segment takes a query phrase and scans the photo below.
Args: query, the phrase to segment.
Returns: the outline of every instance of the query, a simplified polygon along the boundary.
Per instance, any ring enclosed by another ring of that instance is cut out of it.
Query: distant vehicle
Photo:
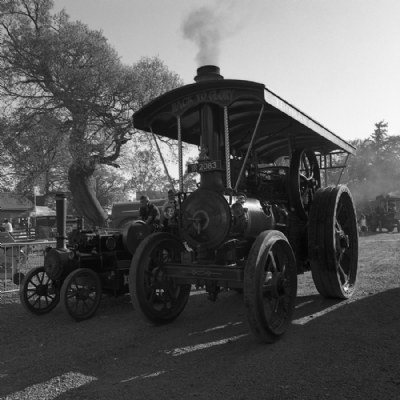
[[[35,235],[36,239],[52,239],[57,236],[56,219],[56,215],[50,215],[48,216],[39,216],[35,217]],[[77,220],[77,216],[68,215],[66,220],[67,228],[67,233],[71,232],[76,226]]]
[[[367,214],[367,224],[370,232],[376,232],[378,229],[381,233],[383,228],[389,232],[392,232],[396,228],[398,233],[400,230],[400,192],[391,192],[386,194],[378,195],[375,200],[371,201],[369,205],[369,210]]]

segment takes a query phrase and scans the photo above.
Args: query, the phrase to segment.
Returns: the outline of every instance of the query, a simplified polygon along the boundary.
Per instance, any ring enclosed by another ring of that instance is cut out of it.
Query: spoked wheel
[[[27,273],[22,282],[19,293],[21,302],[26,309],[34,314],[41,315],[48,313],[56,307],[60,299],[60,292],[56,282],[50,279],[42,266],[31,270]]]
[[[294,310],[297,291],[297,273],[295,259],[290,244],[284,235],[280,231],[271,230],[262,232],[257,238],[250,251],[244,273],[244,300],[247,311],[247,316],[250,327],[255,336],[262,342],[271,343],[277,340],[289,327]]]
[[[130,269],[129,282],[131,300],[135,309],[139,309],[144,316],[153,323],[160,324],[164,324],[172,321],[177,318],[184,309],[187,303],[189,297],[191,286],[190,284],[177,284],[174,279],[168,276],[163,267],[167,262],[180,262],[181,252],[183,247],[179,239],[172,235],[167,233],[155,233],[144,239],[139,246],[132,260]]]
[[[321,296],[345,299],[350,297],[353,293],[355,288],[358,264],[358,234],[356,214],[351,194],[346,186],[340,185],[336,187],[328,187],[317,191],[310,214],[309,227],[309,251],[312,276],[317,289]]]
[[[307,220],[316,190],[321,187],[320,171],[318,161],[313,151],[300,150],[295,151],[291,157],[290,168],[290,181],[289,188],[290,204],[291,210],[295,212],[302,219]]]
[[[71,317],[77,321],[85,320],[93,316],[100,304],[102,293],[102,285],[99,277],[93,270],[86,268],[79,268],[68,275],[63,284],[61,289],[62,307]]]

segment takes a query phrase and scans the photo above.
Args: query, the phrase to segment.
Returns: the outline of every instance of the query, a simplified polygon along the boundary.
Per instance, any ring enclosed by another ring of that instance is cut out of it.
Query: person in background
[[[13,228],[11,223],[8,219],[4,219],[3,227],[4,227],[5,232],[13,232]]]
[[[366,216],[363,214],[361,214],[360,223],[360,231],[361,235],[365,235],[367,232],[368,231],[367,222]]]
[[[146,196],[141,196],[140,199],[140,211],[139,209],[140,219],[142,220],[155,231],[156,227],[160,225],[160,212],[158,208],[150,202],[148,197]]]
[[[178,203],[175,198],[175,193],[172,189],[168,191],[168,201],[164,204],[162,209],[163,213],[163,218],[162,223],[164,231],[173,233],[177,234],[176,230],[178,225]]]

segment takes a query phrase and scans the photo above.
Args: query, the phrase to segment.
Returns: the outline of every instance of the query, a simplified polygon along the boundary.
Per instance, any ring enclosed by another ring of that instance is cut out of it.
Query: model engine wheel
[[[163,267],[167,262],[180,262],[181,258],[182,245],[179,239],[172,235],[167,233],[156,233],[147,237],[139,246],[132,260],[130,269],[129,282],[131,300],[135,309],[139,309],[146,318],[152,322],[158,324],[162,324],[170,322],[177,318],[184,309],[187,303],[189,297],[191,286],[190,284],[176,284],[174,280],[166,273]]]
[[[358,262],[358,233],[355,208],[350,192],[346,186],[340,185],[336,187],[328,187],[317,191],[310,214],[309,225],[309,251],[312,276],[317,289],[321,296],[345,299],[350,297],[354,292],[356,281]]]
[[[96,273],[92,270],[87,268],[79,268],[68,275],[63,284],[61,289],[62,307],[71,317],[77,321],[85,320],[93,316],[97,310],[99,306],[102,294],[102,288],[100,279]]]
[[[247,316],[250,327],[255,336],[262,342],[271,343],[277,340],[289,327],[294,310],[297,291],[297,273],[295,259],[290,244],[284,235],[278,231],[273,230],[262,232],[257,238],[250,251],[244,274],[244,300],[247,311]]]
[[[26,309],[34,314],[41,315],[45,314],[53,310],[59,302],[60,298],[60,292],[55,281],[51,280],[46,273],[43,267],[38,267],[29,271],[24,278],[20,290],[20,298],[21,302]]]
[[[316,190],[321,187],[320,171],[318,161],[313,151],[300,150],[296,150],[293,154],[291,159],[290,168],[289,188],[290,204],[291,210],[296,212],[299,217],[304,220],[307,220]]]

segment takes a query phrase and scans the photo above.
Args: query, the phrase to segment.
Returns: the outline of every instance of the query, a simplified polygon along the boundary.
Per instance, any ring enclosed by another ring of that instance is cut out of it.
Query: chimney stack
[[[196,82],[201,82],[211,80],[220,80],[224,79],[222,75],[220,75],[220,68],[216,66],[212,65],[206,65],[199,67],[197,70],[197,76],[193,77]]]

